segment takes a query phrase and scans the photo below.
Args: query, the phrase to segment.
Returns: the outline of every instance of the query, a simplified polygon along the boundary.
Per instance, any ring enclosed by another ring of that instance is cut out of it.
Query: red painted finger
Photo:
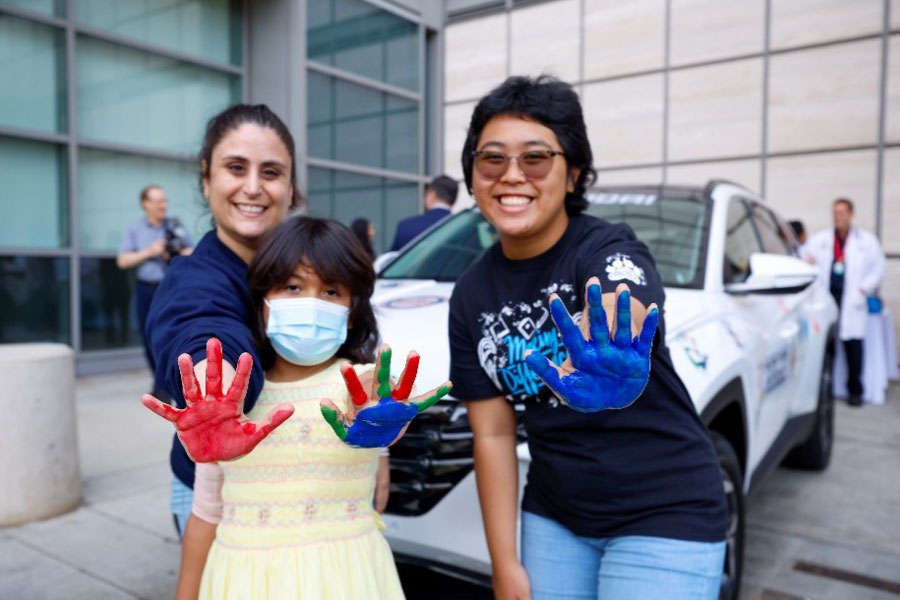
[[[420,360],[420,356],[416,351],[411,351],[408,355],[405,367],[397,386],[392,392],[391,396],[396,400],[406,400],[409,396],[416,378]]]
[[[251,450],[271,432],[289,418],[294,413],[294,408],[292,404],[283,403],[278,405],[271,411],[266,416],[263,420],[256,422],[249,422],[244,424],[244,431],[250,434],[248,451]],[[252,429],[247,426],[252,425]]]
[[[188,407],[202,400],[202,394],[194,372],[194,366],[190,355],[183,354],[178,357],[178,364],[181,377],[183,393]]]
[[[348,363],[343,363],[341,367],[341,373],[345,381],[345,384],[353,404],[360,406],[364,404],[368,400],[368,396],[353,367]]]
[[[245,352],[241,354],[238,360],[235,374],[225,399],[230,402],[234,402],[238,407],[240,413],[243,405],[243,400],[247,390],[249,379],[252,369],[253,361],[251,355]]]
[[[176,421],[183,411],[162,402],[150,394],[145,394],[140,398],[143,405],[158,415],[167,420],[174,423]]]
[[[212,397],[218,399],[222,398],[222,348],[221,343],[217,338],[211,337],[207,343],[206,387],[205,389],[207,397]]]

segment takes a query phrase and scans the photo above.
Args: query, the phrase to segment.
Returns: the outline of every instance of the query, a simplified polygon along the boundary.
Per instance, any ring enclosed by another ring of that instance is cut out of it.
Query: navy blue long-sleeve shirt
[[[222,341],[223,359],[235,366],[241,352],[250,352],[254,361],[244,405],[245,413],[252,408],[262,388],[264,377],[259,356],[250,328],[251,318],[247,277],[247,264],[217,238],[215,231],[209,231],[201,240],[191,255],[173,261],[154,296],[148,316],[145,335],[151,351],[156,385],[170,394],[180,409],[185,407],[177,358],[182,353],[188,353],[195,363],[206,359],[206,342],[212,336]],[[176,435],[173,442],[169,460],[174,474],[186,485],[193,488],[194,466]]]

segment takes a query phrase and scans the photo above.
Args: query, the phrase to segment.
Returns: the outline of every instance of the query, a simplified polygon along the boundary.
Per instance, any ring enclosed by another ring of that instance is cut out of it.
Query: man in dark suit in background
[[[456,199],[458,188],[458,182],[445,175],[441,175],[434,178],[426,188],[425,197],[426,213],[404,219],[398,223],[394,239],[390,251],[400,250],[403,246],[432,225],[450,214],[451,207]]]

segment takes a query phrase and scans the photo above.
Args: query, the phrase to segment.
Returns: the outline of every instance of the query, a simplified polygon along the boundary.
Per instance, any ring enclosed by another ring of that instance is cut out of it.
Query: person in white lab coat
[[[840,310],[838,337],[843,344],[847,358],[849,404],[855,406],[862,405],[863,386],[861,380],[863,353],[862,341],[865,335],[868,312],[867,297],[875,295],[884,277],[885,257],[878,240],[873,234],[852,226],[853,204],[848,198],[838,198],[832,205],[834,228],[822,231],[810,237],[803,248],[819,269],[819,282],[830,290]]]

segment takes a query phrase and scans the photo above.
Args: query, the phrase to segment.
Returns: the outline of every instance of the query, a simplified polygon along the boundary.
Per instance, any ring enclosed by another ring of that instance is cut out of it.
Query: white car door
[[[796,412],[807,412],[814,409],[817,396],[817,382],[819,369],[817,364],[807,364],[807,359],[813,359],[810,355],[811,340],[820,333],[813,330],[819,327],[815,318],[810,312],[813,302],[814,288],[811,286],[799,292],[774,296],[782,313],[784,321],[779,333],[790,348],[790,359],[786,383],[784,387],[785,402],[778,408],[784,411],[781,417],[782,423]],[[754,219],[765,253],[794,256],[786,240],[787,234],[772,211],[759,203],[753,203],[752,207]]]
[[[754,468],[780,432],[789,411],[791,361],[797,359],[792,345],[798,332],[797,318],[792,315],[791,303],[785,299],[785,295],[757,294],[727,295],[730,305],[731,325],[739,330],[738,335],[746,341],[747,351],[755,371],[749,375],[751,392],[757,397],[746,399],[750,426],[755,430],[748,435],[753,442],[750,448],[749,465]],[[728,203],[723,276],[723,284],[744,282],[750,274],[750,255],[765,251],[753,219],[753,206],[751,202],[734,196]]]

